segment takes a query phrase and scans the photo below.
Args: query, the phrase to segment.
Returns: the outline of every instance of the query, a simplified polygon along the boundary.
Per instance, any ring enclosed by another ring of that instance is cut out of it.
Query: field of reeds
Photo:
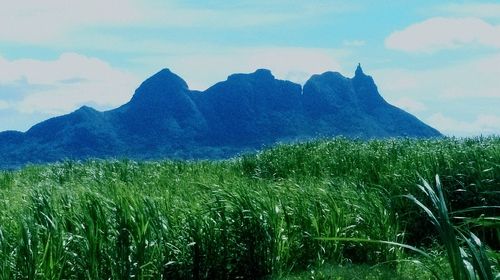
[[[339,138],[300,144],[278,146],[259,153],[222,161],[176,161],[136,162],[127,160],[74,162],[69,161],[51,165],[25,167],[21,170],[0,172],[0,279],[320,279],[490,279],[495,279],[500,271],[500,137],[489,138],[418,140],[403,139],[362,141]]]

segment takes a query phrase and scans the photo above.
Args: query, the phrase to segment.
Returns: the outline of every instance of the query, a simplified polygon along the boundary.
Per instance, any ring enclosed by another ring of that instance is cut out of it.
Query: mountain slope
[[[364,74],[359,64],[352,79],[346,78],[335,72],[327,72],[320,75],[315,75],[308,80],[304,86],[303,94],[305,113],[315,120],[314,131],[328,136],[339,135],[361,137],[392,137],[396,136],[417,137],[430,137],[439,135],[438,131],[425,124],[412,115],[386,102],[380,95],[372,77]]]
[[[303,86],[287,81],[276,79],[269,70],[261,69],[249,74],[234,74],[203,92],[190,90],[184,80],[167,69],[163,69],[142,83],[129,102],[113,110],[101,112],[85,106],[69,114],[44,121],[34,126],[25,133],[10,131],[0,132],[0,168],[13,167],[29,163],[51,162],[67,158],[75,159],[117,157],[127,157],[139,159],[168,157],[183,158],[214,158],[227,157],[248,149],[253,149],[278,142],[340,135],[365,138],[386,137],[431,137],[440,136],[439,132],[420,121],[410,114],[386,102],[381,96],[372,78],[364,73],[359,65],[353,78],[347,78],[336,72],[328,72],[312,76]]]
[[[193,100],[195,93],[190,91],[185,81],[167,69],[163,69],[142,83],[128,103],[114,110],[105,113],[110,117],[119,137],[133,150],[154,150],[169,146],[175,142],[190,142],[206,132],[207,126],[204,117]]]

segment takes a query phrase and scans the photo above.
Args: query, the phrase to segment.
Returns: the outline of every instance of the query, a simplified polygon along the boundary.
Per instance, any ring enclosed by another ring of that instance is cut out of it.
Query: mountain
[[[68,159],[123,157],[139,159],[180,158],[190,159],[203,158],[223,158],[232,156],[243,151],[253,150],[276,143],[342,135],[348,137],[371,138],[396,137],[436,137],[442,135],[410,114],[386,102],[379,93],[372,77],[365,74],[359,64],[353,78],[348,78],[335,71],[312,76],[303,86],[292,82],[276,79],[269,70],[261,69],[249,74],[234,74],[202,92],[190,90],[186,82],[168,69],[164,69],[149,78],[140,85],[129,102],[115,109],[103,112],[84,106],[69,114],[53,118],[37,124],[25,132],[7,131],[0,133],[0,168],[18,167],[28,163],[42,163]]]

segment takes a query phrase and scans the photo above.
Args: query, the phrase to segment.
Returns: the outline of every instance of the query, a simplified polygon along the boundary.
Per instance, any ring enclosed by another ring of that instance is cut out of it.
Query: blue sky
[[[235,72],[252,72],[258,68],[270,68],[276,77],[302,83],[313,74],[331,70],[351,77],[359,61],[366,73],[373,76],[383,97],[390,102],[410,112],[447,135],[462,136],[500,134],[500,3],[475,1],[259,1],[171,1],[97,0],[77,1],[55,0],[20,0],[3,2],[0,11],[0,130],[26,130],[34,124],[49,117],[70,112],[85,104],[103,110],[113,108],[127,102],[141,81],[163,68],[169,68],[184,78],[193,89],[204,89]]]

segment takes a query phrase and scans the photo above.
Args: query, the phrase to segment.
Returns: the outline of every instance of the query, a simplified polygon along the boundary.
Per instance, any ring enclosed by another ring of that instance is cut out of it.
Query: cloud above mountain
[[[474,3],[470,2],[468,3],[449,3],[437,6],[435,9],[437,13],[445,13],[461,17],[473,17],[493,19],[500,19],[500,3],[485,2],[485,3],[476,2]]]
[[[138,81],[133,75],[123,71],[115,69],[107,63],[99,59],[89,57],[74,53],[65,53],[56,59],[46,61],[31,59],[8,60],[0,58],[0,88],[17,87],[18,91],[10,91],[4,90],[1,97],[4,100],[0,108],[14,107],[18,111],[22,113],[47,113],[51,114],[66,113],[83,104],[93,104],[99,107],[115,106],[128,100],[137,85]]]
[[[430,125],[436,127],[441,127],[446,131],[448,135],[463,135],[461,136],[481,135],[500,134],[500,116],[496,115],[488,114],[481,114],[473,119],[466,121],[460,121],[454,118],[441,114],[443,113],[438,113],[430,116],[427,120]]]
[[[491,24],[481,19],[469,17],[467,18],[455,18],[435,17],[411,25],[402,30],[393,32],[384,42],[387,48],[408,52],[421,52],[428,53],[450,49],[455,49],[466,46],[473,45],[495,48],[500,48],[500,25]]]
[[[410,67],[394,69],[380,69],[375,71],[374,76],[378,78],[381,91],[389,101],[405,109],[438,128],[446,135],[469,136],[481,134],[500,134],[500,126],[493,126],[491,121],[500,118],[498,111],[498,104],[500,104],[500,67],[500,53],[465,61],[457,61],[453,65],[437,67],[433,69],[411,69]]]
[[[321,73],[327,71],[336,71],[343,72],[343,69],[339,61],[342,57],[346,56],[347,52],[339,49],[284,47],[263,47],[259,48],[243,48],[237,49],[223,48],[219,51],[212,50],[175,57],[168,57],[154,56],[147,58],[142,62],[156,64],[158,69],[167,65],[186,78],[190,87],[196,89],[203,90],[214,84],[216,81],[225,79],[229,74],[237,72],[251,72],[257,69],[262,68],[270,69],[278,78],[290,80],[297,83],[303,84],[311,75]]]

